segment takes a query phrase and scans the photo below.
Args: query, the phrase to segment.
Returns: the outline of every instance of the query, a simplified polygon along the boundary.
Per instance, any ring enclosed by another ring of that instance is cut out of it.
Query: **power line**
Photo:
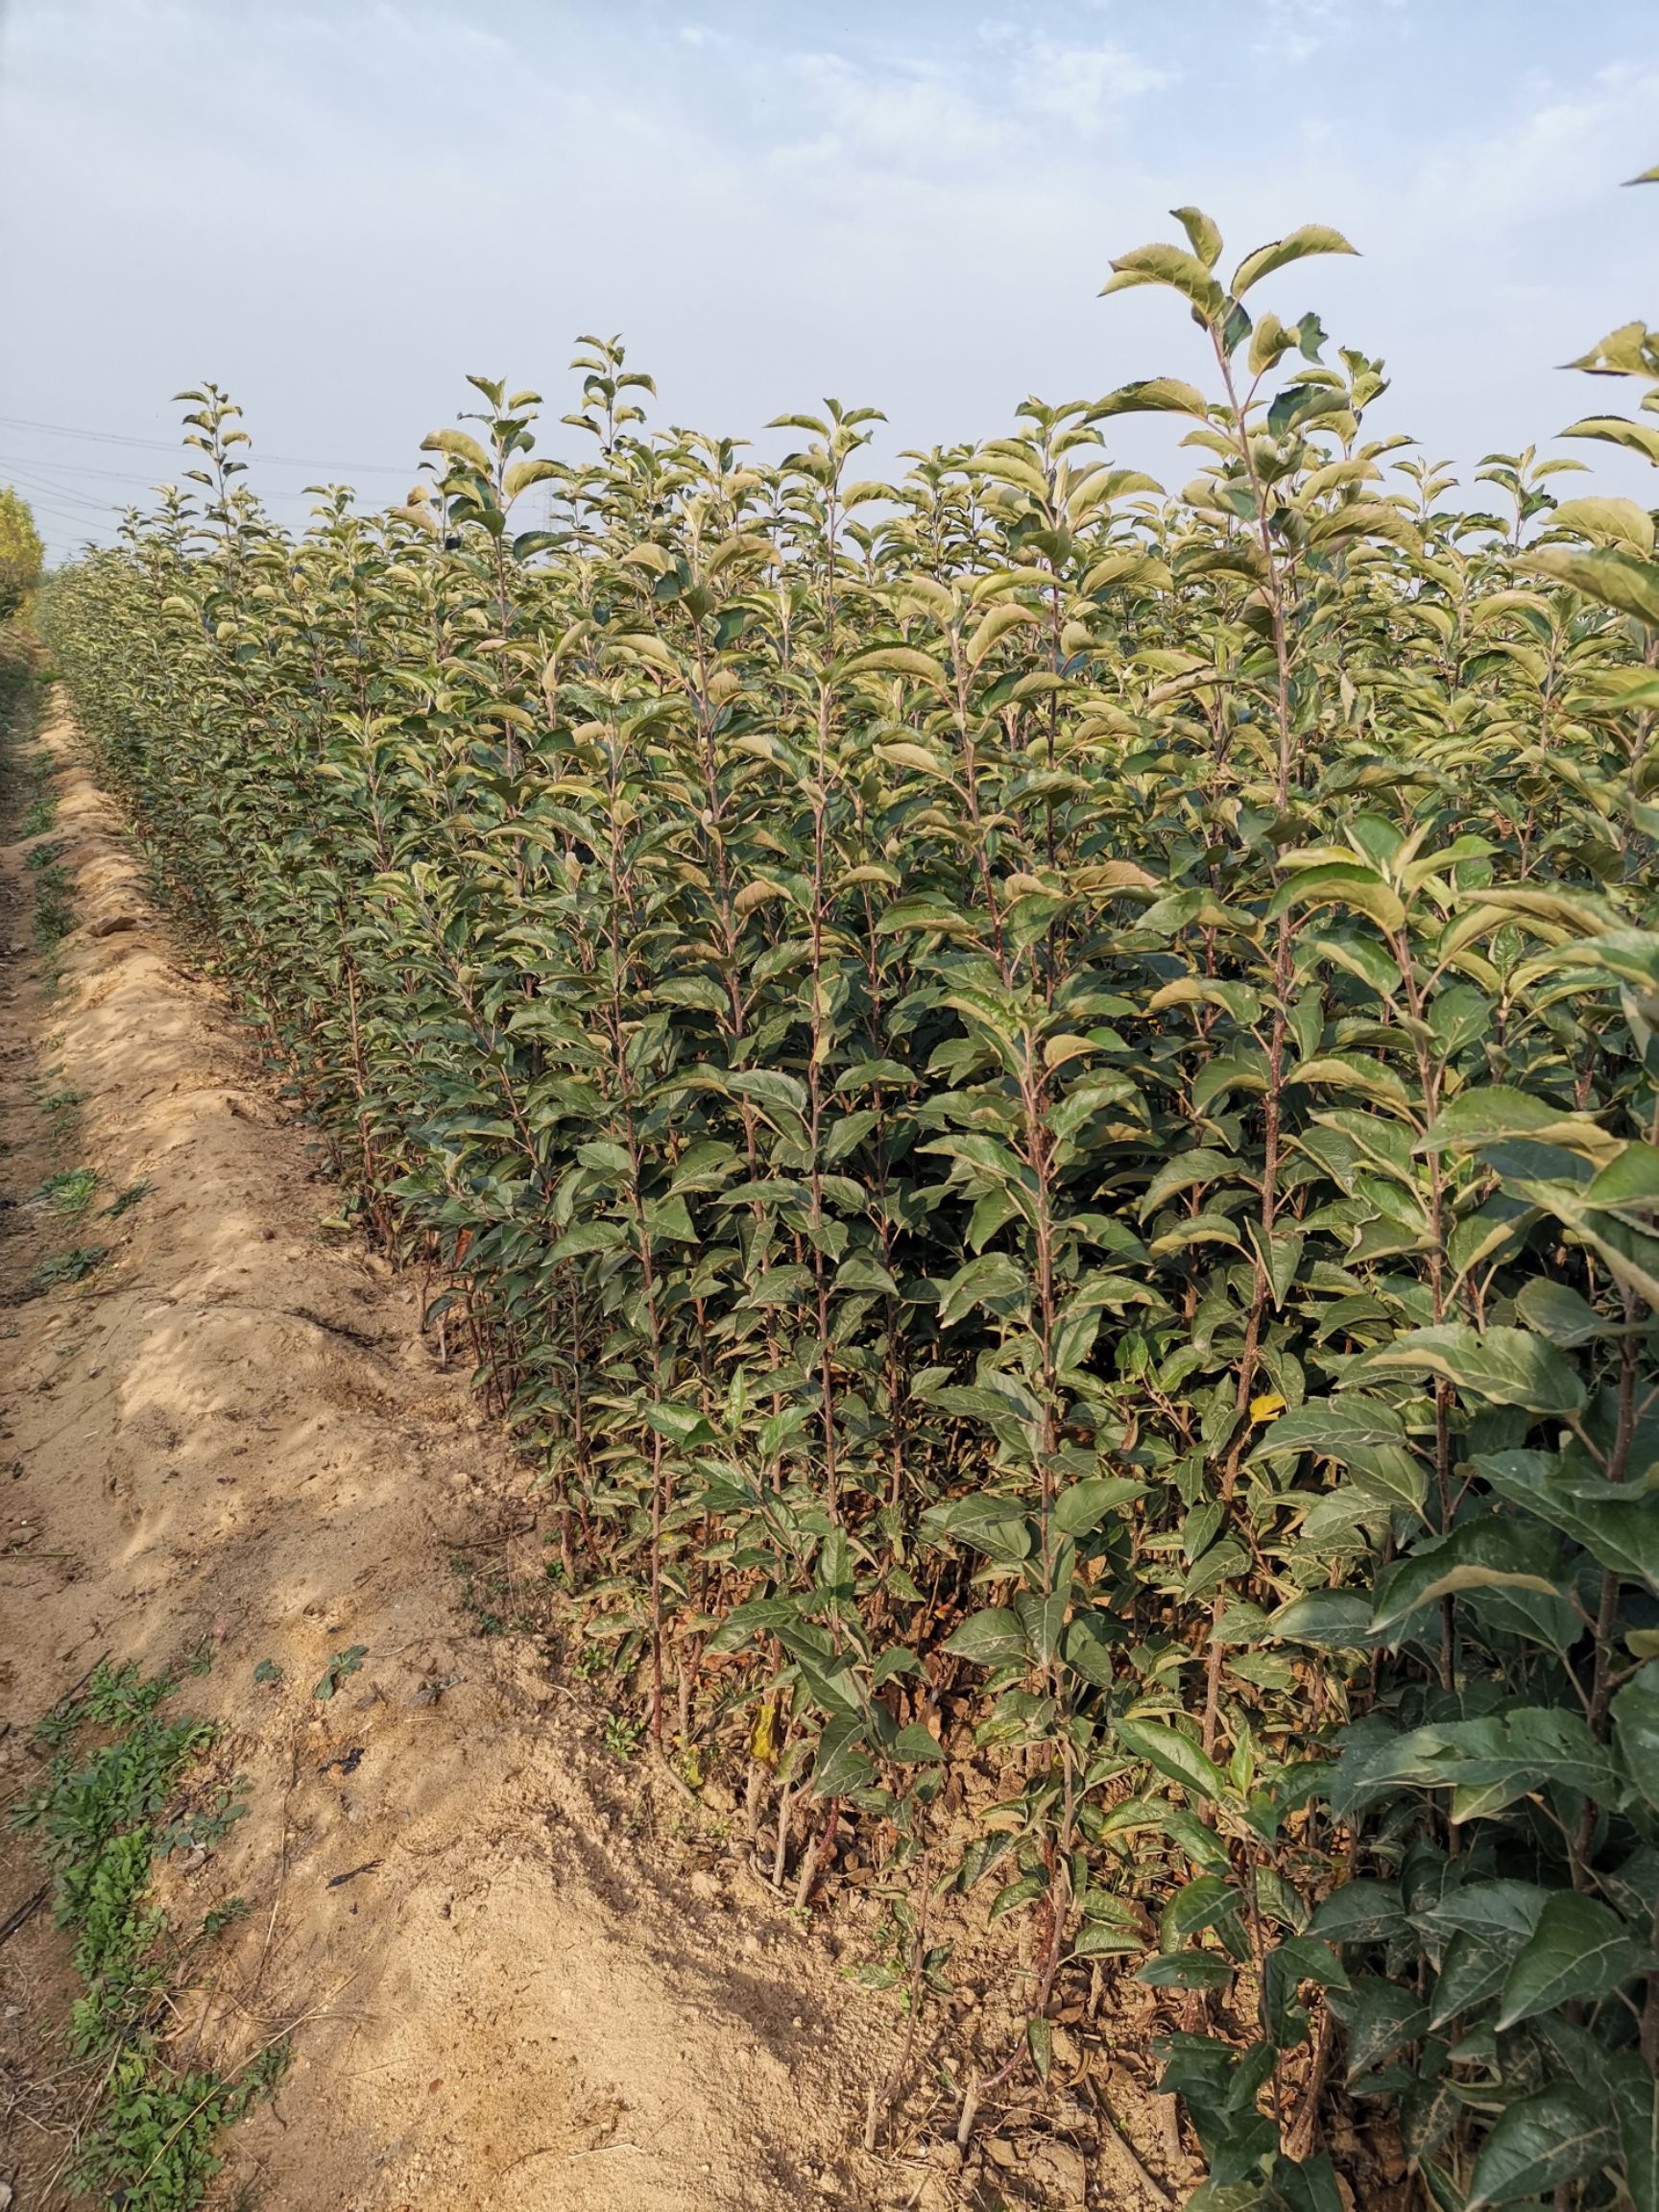
[[[176,456],[194,452],[180,442],[159,441],[26,419],[0,416],[0,426],[45,433],[93,443],[165,451]],[[410,475],[409,465],[367,464],[281,455],[250,448],[258,462],[287,467],[301,467],[363,474]]]
[[[109,470],[51,456],[48,465],[55,470],[74,476],[93,477],[105,480],[144,485],[153,489],[155,480],[147,471]],[[0,454],[0,467],[37,468],[41,465],[38,456]]]
[[[26,419],[0,417],[0,423],[7,427],[42,431],[90,442],[132,446],[143,446],[173,452],[179,451],[178,442],[157,441],[101,431],[89,430]]]
[[[17,484],[32,495],[37,493],[89,513],[102,516],[120,511],[119,503],[111,500],[100,501],[85,496],[74,487],[60,484],[40,472],[28,468],[19,468],[12,471]]]

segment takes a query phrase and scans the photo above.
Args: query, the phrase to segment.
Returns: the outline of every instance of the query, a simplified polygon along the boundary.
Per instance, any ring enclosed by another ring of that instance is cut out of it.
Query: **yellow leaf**
[[[1275,1418],[1286,1409],[1286,1401],[1279,1392],[1268,1392],[1253,1398],[1250,1403],[1249,1411],[1252,1421],[1264,1422]]]
[[[751,1753],[756,1762],[774,1767],[779,1757],[776,1734],[777,1713],[774,1702],[768,1700],[760,1707],[752,1737]]]
[[[879,757],[893,765],[936,777],[948,777],[950,773],[948,764],[920,745],[905,741],[896,741],[879,745],[876,749]]]
[[[1072,1059],[1096,1048],[1092,1039],[1073,1033],[1062,1033],[1049,1038],[1045,1046],[1044,1062],[1046,1070],[1052,1070]]]
[[[756,879],[739,890],[733,902],[733,911],[740,916],[746,915],[761,904],[775,898],[787,896],[783,885],[764,879]]]

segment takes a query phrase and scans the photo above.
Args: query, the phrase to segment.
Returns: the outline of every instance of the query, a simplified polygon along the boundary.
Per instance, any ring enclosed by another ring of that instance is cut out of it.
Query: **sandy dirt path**
[[[105,1653],[153,1669],[210,1658],[179,1703],[222,1723],[221,1769],[247,1777],[248,1814],[201,1867],[167,1872],[182,1916],[239,1893],[252,1908],[213,1961],[214,1992],[183,2008],[179,2033],[232,2062],[298,2018],[293,2067],[272,2108],[233,2131],[223,2199],[307,2212],[445,2206],[446,2212],[798,2212],[803,2204],[912,2201],[917,2179],[857,2155],[867,2088],[895,2062],[896,2008],[849,1985],[827,1933],[801,1930],[743,1870],[732,1840],[669,1780],[604,1750],[599,1704],[531,1628],[480,1633],[523,1603],[543,1558],[525,1472],[420,1332],[414,1289],[328,1220],[341,1203],[216,994],[148,908],[112,804],[95,785],[60,715],[46,728],[76,919],[50,996],[29,939],[30,881],[14,830],[0,861],[0,1800],[12,1801],[36,1775],[29,1729]],[[40,1911],[0,1950],[0,2170],[24,2212],[42,2204],[77,2084],[40,2085],[70,1994],[63,1943]],[[99,1200],[148,1182],[128,1212],[71,1230],[30,1195],[51,1171],[95,1166]],[[98,1240],[109,1254],[82,1283],[17,1299],[43,1256]],[[0,1924],[40,1881],[32,1853],[0,1836]],[[330,1703],[311,1695],[332,1653],[360,1645],[367,1656]]]

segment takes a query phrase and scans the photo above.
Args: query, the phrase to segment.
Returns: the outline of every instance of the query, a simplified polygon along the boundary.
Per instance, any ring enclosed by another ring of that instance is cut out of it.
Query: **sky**
[[[1289,320],[1313,306],[1337,343],[1385,356],[1393,386],[1370,420],[1458,463],[1466,483],[1483,452],[1539,443],[1618,394],[1558,367],[1617,324],[1659,313],[1659,188],[1619,189],[1659,157],[1659,7],[1643,0],[0,0],[0,473],[33,500],[55,559],[110,532],[118,510],[175,474],[176,390],[211,376],[240,400],[254,442],[253,482],[286,522],[302,519],[307,483],[349,480],[375,505],[403,496],[424,434],[468,406],[467,372],[499,374],[548,396],[548,451],[579,447],[557,419],[576,397],[566,364],[582,332],[619,333],[660,388],[653,419],[785,447],[766,420],[831,395],[886,411],[875,455],[1002,434],[1022,397],[1092,398],[1145,373],[1203,374],[1197,334],[1169,295],[1097,296],[1114,253],[1177,232],[1166,210],[1196,202],[1221,223],[1232,257],[1305,220],[1342,228],[1361,257],[1305,263],[1263,283],[1259,299]],[[1193,469],[1160,424],[1113,425],[1113,451],[1177,486]],[[1585,444],[1595,474],[1570,486],[1655,494],[1640,463]]]

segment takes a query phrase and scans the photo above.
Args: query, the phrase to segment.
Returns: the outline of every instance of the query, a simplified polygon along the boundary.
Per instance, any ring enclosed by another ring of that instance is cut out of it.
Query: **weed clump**
[[[230,2079],[200,2067],[176,2068],[166,2055],[163,2029],[168,1992],[180,1984],[192,1956],[241,1910],[240,1900],[219,1907],[185,1939],[149,1894],[156,1862],[177,1848],[206,1847],[241,1811],[234,1786],[195,1808],[180,1803],[187,1778],[216,1739],[208,1723],[163,1713],[176,1685],[165,1675],[145,1679],[137,1668],[101,1663],[84,1691],[49,1714],[37,1734],[53,1754],[47,1777],[12,1815],[14,1825],[34,1838],[52,1875],[56,1922],[71,1934],[82,1990],[73,2007],[67,2036],[76,2055],[106,2069],[97,2104],[78,2141],[70,2182],[132,2212],[192,2212],[224,2162],[214,2146],[221,2130],[275,2086],[287,2061],[286,2044],[278,2040]]]

